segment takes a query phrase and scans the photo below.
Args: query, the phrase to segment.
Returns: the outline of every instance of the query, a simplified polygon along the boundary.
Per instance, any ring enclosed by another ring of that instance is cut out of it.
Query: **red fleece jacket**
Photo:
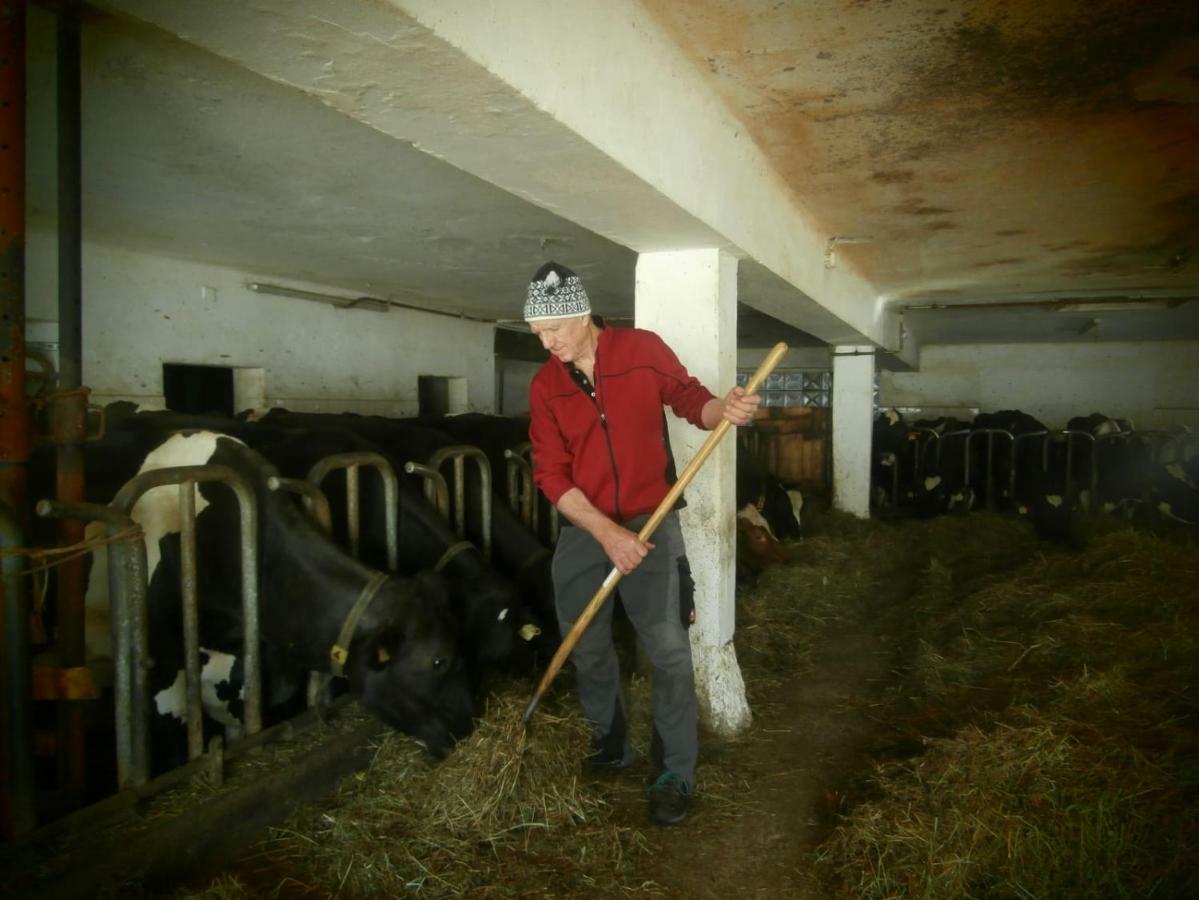
[[[600,332],[594,368],[595,398],[590,397],[563,362],[552,356],[535,375],[530,388],[530,434],[535,460],[534,479],[553,505],[572,487],[579,487],[594,506],[619,522],[656,509],[674,481],[663,407],[669,405],[676,415],[703,429],[701,409],[714,395],[687,371],[659,336],[650,331],[609,327]]]

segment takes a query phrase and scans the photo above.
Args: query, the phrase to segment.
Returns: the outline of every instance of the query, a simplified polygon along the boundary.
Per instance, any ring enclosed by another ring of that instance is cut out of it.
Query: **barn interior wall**
[[[1199,426],[1199,341],[1120,343],[926,346],[922,350],[918,372],[880,372],[879,401],[881,406],[919,409],[942,413],[1020,409],[1038,418],[1048,427],[1064,427],[1069,417],[1097,412],[1130,419],[1140,429],[1180,425]]]
[[[465,377],[469,410],[491,412],[495,401],[495,367],[492,325],[395,308],[383,312],[340,309],[323,303],[252,293],[245,285],[251,281],[277,282],[280,278],[220,266],[160,257],[85,241],[83,253],[83,374],[97,404],[129,399],[148,409],[163,407],[162,363],[166,362],[262,369],[266,405],[305,411],[347,411],[372,414],[415,415],[418,409],[417,380],[420,374]],[[42,336],[56,319],[56,243],[52,234],[32,230],[27,241],[27,317]],[[288,286],[340,296],[354,296],[343,290],[288,279]]]

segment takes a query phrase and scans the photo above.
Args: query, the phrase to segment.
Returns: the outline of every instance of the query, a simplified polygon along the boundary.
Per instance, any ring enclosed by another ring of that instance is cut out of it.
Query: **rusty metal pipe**
[[[108,575],[114,657],[114,712],[118,787],[122,789],[148,783],[150,776],[148,725],[148,677],[150,668],[148,622],[145,612],[146,582],[146,550],[141,535],[108,544]],[[136,525],[128,516],[112,508],[97,504],[65,504],[51,500],[40,500],[35,509],[41,518],[72,519],[104,522],[109,538]]]
[[[4,693],[0,697],[0,722],[4,737],[0,745],[0,833],[9,839],[28,833],[37,825],[34,789],[32,718],[32,687],[28,619],[29,613],[25,579],[22,573],[28,559],[21,556],[5,556],[2,560],[3,588],[0,594],[0,628],[4,666],[0,673]],[[0,501],[0,546],[7,551],[24,546],[24,539],[17,516],[6,503]]]

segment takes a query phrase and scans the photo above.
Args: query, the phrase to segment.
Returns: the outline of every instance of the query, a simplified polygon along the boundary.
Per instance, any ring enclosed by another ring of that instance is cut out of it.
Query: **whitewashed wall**
[[[279,277],[125,251],[94,243],[85,243],[83,254],[83,375],[96,403],[130,399],[152,409],[163,405],[162,366],[164,362],[262,369],[265,404],[306,411],[348,411],[394,415],[416,414],[418,375],[457,376],[467,379],[467,405],[470,410],[491,412],[495,401],[494,326],[394,308],[385,313],[339,309],[322,303],[257,294],[244,287],[248,281],[281,282]],[[28,316],[31,336],[53,334],[57,311],[54,236],[31,230],[27,244]],[[289,286],[344,296],[348,293],[316,284],[286,281]]]
[[[1146,343],[1040,344],[1007,345],[929,346],[922,348],[919,372],[882,372],[880,376],[880,405],[941,410],[992,410],[1018,408],[1036,417],[1049,427],[1063,427],[1069,417],[1097,412],[1132,419],[1135,426],[1142,429],[1174,424],[1199,425],[1199,342],[1177,341]]]

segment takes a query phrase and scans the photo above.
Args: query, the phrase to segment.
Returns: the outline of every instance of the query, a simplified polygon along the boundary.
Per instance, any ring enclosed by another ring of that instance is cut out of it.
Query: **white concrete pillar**
[[[870,346],[836,346],[833,353],[833,388],[832,397],[833,441],[833,491],[835,508],[863,518],[869,517],[874,369],[874,348]]]
[[[701,714],[713,729],[728,734],[748,726],[751,718],[732,641],[735,622],[735,439],[728,434],[684,493],[688,505],[680,517],[696,587],[696,624],[690,631]],[[724,251],[708,249],[640,254],[636,269],[636,326],[659,333],[691,373],[719,396],[735,384],[736,362],[737,260]],[[679,472],[693,459],[709,434],[668,413],[670,442]]]

